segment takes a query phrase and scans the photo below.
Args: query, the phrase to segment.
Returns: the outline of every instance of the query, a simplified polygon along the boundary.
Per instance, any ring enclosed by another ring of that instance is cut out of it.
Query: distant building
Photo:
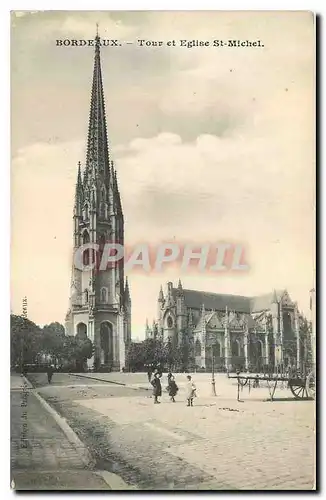
[[[237,368],[257,370],[268,367],[281,367],[294,366],[300,370],[306,357],[307,338],[310,334],[306,318],[299,312],[297,303],[293,302],[286,290],[275,290],[268,294],[252,297],[222,294],[183,289],[180,279],[177,288],[169,281],[164,294],[162,286],[159,293],[157,321],[155,325],[156,332],[146,324],[146,337],[160,336],[166,341],[169,337],[175,346],[186,341],[189,347],[189,364],[211,371],[213,355],[215,366],[231,371]]]

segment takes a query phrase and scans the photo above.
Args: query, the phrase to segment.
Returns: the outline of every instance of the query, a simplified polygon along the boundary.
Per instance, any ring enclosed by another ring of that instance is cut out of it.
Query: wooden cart
[[[237,379],[238,393],[238,402],[240,399],[240,388],[242,388],[252,381],[254,382],[261,381],[266,381],[269,390],[271,401],[273,401],[274,395],[277,387],[280,382],[286,382],[295,399],[315,399],[315,370],[311,370],[307,376],[300,376],[290,377],[282,374],[264,375],[261,374],[257,375],[228,375],[228,378]]]

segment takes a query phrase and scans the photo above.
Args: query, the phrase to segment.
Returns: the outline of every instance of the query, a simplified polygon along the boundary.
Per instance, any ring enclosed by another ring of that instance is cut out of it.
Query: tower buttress
[[[184,333],[187,325],[187,309],[185,303],[185,299],[183,290],[181,282],[181,280],[179,279],[176,296],[176,317],[177,323],[178,339],[179,343],[181,342],[182,338],[182,333]]]
[[[160,286],[159,297],[158,296],[157,307],[157,315],[158,325],[159,329],[163,328],[163,313],[164,299],[163,290],[162,286]]]
[[[125,342],[129,344],[131,341],[131,299],[128,280],[128,277],[126,277],[124,293],[124,304],[125,324],[125,329],[124,336]]]
[[[276,292],[274,289],[273,296],[271,307],[272,320],[273,330],[273,334],[275,339],[277,338],[280,332],[279,317],[279,303],[277,297]]]

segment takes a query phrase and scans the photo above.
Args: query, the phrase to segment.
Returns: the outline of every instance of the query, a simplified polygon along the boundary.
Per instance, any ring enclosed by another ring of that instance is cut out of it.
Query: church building
[[[188,353],[187,368],[211,371],[213,358],[216,370],[230,371],[236,369],[258,371],[279,366],[285,368],[291,366],[301,371],[310,347],[310,330],[309,323],[299,311],[297,303],[292,300],[286,290],[275,290],[268,294],[251,297],[204,292],[184,289],[180,280],[176,288],[172,282],[167,283],[165,293],[161,287],[158,298],[158,315],[152,329],[146,325],[146,338],[157,335],[165,341],[170,338],[174,346],[186,344]]]
[[[124,244],[124,219],[118,184],[117,175],[108,144],[100,54],[100,39],[98,34],[95,39],[95,51],[88,131],[86,160],[83,172],[79,162],[78,167],[73,218],[73,256],[69,310],[66,316],[66,335],[89,338],[95,347],[93,359],[88,360],[89,367],[96,369],[120,370],[124,367],[126,349],[131,340],[131,302],[128,283],[124,276],[124,265],[123,260],[116,266],[102,270],[92,266],[94,254],[92,249],[83,252],[83,265],[81,270],[77,265],[74,257],[80,247],[88,243],[97,243],[101,252],[106,242]]]

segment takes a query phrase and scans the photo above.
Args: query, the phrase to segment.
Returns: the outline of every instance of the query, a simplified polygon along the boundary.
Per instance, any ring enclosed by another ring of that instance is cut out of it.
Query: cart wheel
[[[294,382],[294,383],[290,381],[289,383],[289,387],[291,391],[295,398],[296,399],[304,399],[307,395],[306,391],[306,387],[303,385],[297,385],[299,384]]]
[[[315,389],[316,377],[315,370],[314,370],[310,372],[306,380],[306,390],[308,397],[309,397],[315,400]]]

